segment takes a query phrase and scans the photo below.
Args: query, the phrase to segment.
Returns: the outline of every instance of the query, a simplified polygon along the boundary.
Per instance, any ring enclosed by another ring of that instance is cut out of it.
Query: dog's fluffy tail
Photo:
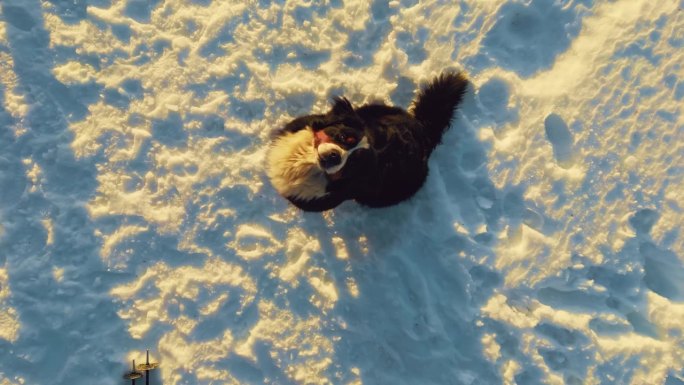
[[[412,111],[415,118],[424,125],[431,149],[441,142],[442,135],[450,125],[454,112],[461,102],[466,91],[469,82],[465,76],[459,72],[446,72],[437,77],[420,91],[413,105]]]

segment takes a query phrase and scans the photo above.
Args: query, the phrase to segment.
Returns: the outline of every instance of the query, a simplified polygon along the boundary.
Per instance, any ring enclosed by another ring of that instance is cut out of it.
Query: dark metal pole
[[[149,372],[159,367],[159,363],[155,363],[155,362],[150,363],[149,358],[149,350],[147,350],[146,355],[146,362],[145,364],[141,364],[137,366],[137,370],[145,371],[145,375],[146,385],[149,385]]]
[[[149,369],[145,371],[145,375],[146,385],[149,385]],[[149,350],[146,350],[146,364],[148,368],[149,366]]]
[[[136,379],[142,377],[142,373],[136,370],[135,360],[132,360],[132,368],[131,372],[127,373],[123,376],[125,380],[126,379],[130,379],[131,381],[131,385],[135,385]]]

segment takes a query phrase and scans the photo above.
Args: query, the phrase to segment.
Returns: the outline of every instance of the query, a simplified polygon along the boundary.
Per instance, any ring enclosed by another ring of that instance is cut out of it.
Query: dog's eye
[[[338,139],[338,141],[349,145],[353,145],[356,144],[357,140],[354,136],[343,134],[339,134]]]

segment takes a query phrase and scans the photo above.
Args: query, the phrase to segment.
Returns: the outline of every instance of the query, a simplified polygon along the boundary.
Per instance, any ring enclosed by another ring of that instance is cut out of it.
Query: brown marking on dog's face
[[[328,179],[331,181],[336,181],[341,179],[342,177],[342,170],[332,174],[326,174]]]

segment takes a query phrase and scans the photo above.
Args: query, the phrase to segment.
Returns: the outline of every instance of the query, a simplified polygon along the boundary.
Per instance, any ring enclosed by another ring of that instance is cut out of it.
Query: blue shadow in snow
[[[411,34],[407,32],[401,32],[396,34],[396,38],[397,46],[407,54],[409,64],[418,64],[424,61],[427,57],[427,52],[423,47],[429,35],[429,29],[425,28],[419,28],[415,34]]]
[[[265,52],[260,50],[255,50],[255,57],[261,61],[269,64],[271,71],[275,70],[278,66],[284,63],[296,63],[300,64],[305,68],[311,70],[315,69],[319,67],[330,59],[331,54],[330,50],[314,50],[301,45],[281,46],[275,45],[271,47],[269,52]]]
[[[575,7],[564,7],[561,3],[543,0],[533,0],[527,4],[516,2],[507,3],[501,6],[498,12],[497,23],[487,32],[482,44],[488,53],[491,64],[510,69],[527,78],[540,70],[550,68],[558,54],[567,50],[573,37],[577,36],[581,28],[581,18],[574,13],[581,12]],[[468,60],[467,65],[472,65],[479,62],[484,65],[483,57],[477,56]]]
[[[160,2],[160,0],[127,0],[126,4],[124,8],[124,14],[140,23],[149,23],[151,19],[151,15],[152,11]]]
[[[344,64],[349,67],[356,68],[364,67],[370,65],[373,60],[373,55],[379,48],[383,41],[391,31],[391,23],[384,22],[393,14],[397,12],[396,8],[391,8],[388,1],[380,0],[374,0],[371,6],[371,15],[363,29],[356,31],[352,31],[348,33],[347,44],[345,48],[349,51],[349,55],[343,59]]]
[[[84,206],[95,194],[97,183],[94,163],[76,159],[70,148],[73,137],[68,128],[68,122],[84,119],[88,112],[83,100],[92,100],[88,93],[67,87],[53,77],[50,65],[54,53],[49,46],[49,36],[43,25],[40,2],[32,0],[10,1],[3,3],[1,16],[7,24],[7,42],[18,80],[17,89],[31,104],[22,124],[27,130],[22,136],[14,137],[9,124],[0,124],[0,132],[4,175],[11,177],[11,183],[3,183],[3,197],[1,209],[8,226],[0,244],[7,267],[12,295],[12,307],[16,309],[21,323],[21,332],[15,344],[3,343],[0,371],[9,378],[22,378],[29,383],[44,384],[83,384],[92,382],[89,377],[119,379],[126,365],[115,358],[137,347],[126,331],[126,327],[116,314],[117,307],[110,302],[108,293],[115,285],[124,281],[129,275],[107,271],[99,257],[99,241],[94,235],[95,229]],[[22,159],[31,159],[41,169],[40,188],[35,191],[27,190],[29,184]],[[73,10],[73,22],[83,15],[65,2],[53,2],[68,20]],[[47,242],[48,232],[41,223],[41,219],[51,219],[53,228],[52,243]],[[64,268],[63,280],[54,279],[55,268]],[[117,341],[115,345],[99,344],[100,340]],[[7,112],[0,110],[0,119],[7,119]],[[70,359],[78,351],[78,360]]]

